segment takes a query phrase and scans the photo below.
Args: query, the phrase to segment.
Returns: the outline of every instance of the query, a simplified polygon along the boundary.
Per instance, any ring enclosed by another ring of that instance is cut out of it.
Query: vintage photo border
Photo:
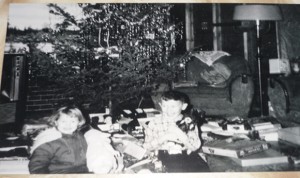
[[[181,177],[192,178],[196,177],[215,178],[231,178],[235,177],[242,178],[271,178],[294,177],[292,178],[300,177],[300,172],[247,172],[243,173],[239,172],[224,172],[218,173],[215,172],[211,173],[175,173],[159,174],[111,174],[103,175],[89,174],[79,175],[81,174],[73,175],[15,175],[0,175],[0,177],[14,178],[41,177],[50,178],[54,177],[71,178],[82,178],[82,177],[86,178],[101,177],[112,178],[116,177],[118,178],[122,177],[126,178],[143,177],[152,177],[177,178]],[[3,62],[4,50],[6,34],[7,26],[9,4],[12,3],[70,3],[91,2],[96,3],[104,3],[108,2],[117,3],[121,2],[130,3],[136,3],[161,2],[162,0],[62,0],[0,0],[0,84],[1,82],[1,78]],[[168,3],[233,3],[263,3],[296,4],[300,3],[300,0],[164,0],[162,1]]]

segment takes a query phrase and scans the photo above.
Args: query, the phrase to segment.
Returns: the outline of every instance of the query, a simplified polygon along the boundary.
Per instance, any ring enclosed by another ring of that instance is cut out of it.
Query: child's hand
[[[164,141],[173,141],[173,142],[185,144],[188,140],[188,138],[186,134],[179,128],[175,126],[173,126],[169,128],[169,132],[162,137]]]
[[[119,173],[123,170],[124,166],[124,164],[123,161],[124,163],[123,157],[124,156],[120,153],[117,154],[116,152],[115,156],[117,167],[115,169],[114,173]]]
[[[120,151],[113,150],[112,154],[116,157],[122,157],[123,156],[122,153],[118,152]]]

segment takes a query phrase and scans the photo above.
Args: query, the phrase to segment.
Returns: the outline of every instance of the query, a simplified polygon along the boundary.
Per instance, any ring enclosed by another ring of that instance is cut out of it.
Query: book
[[[273,132],[278,132],[278,130],[282,129],[278,127],[274,127],[272,128],[265,129],[259,130],[257,130],[258,134],[261,134]]]
[[[144,156],[146,154],[146,150],[142,147],[132,142],[128,142],[125,147],[124,152],[125,153],[132,156],[138,160],[141,160]]]
[[[254,124],[252,125],[252,129],[255,130],[259,131],[262,130],[274,128],[281,128],[281,124],[273,124],[270,122],[263,122],[265,123],[260,123]]]
[[[270,141],[278,141],[279,137],[278,138],[278,133],[277,131],[273,131],[271,132],[267,132],[259,133],[259,137],[261,140]]]
[[[287,127],[289,128],[284,128],[279,130],[278,132],[278,136],[280,140],[282,140],[298,145],[300,145],[300,127]]]
[[[30,141],[26,138],[15,136],[17,137],[7,137],[2,139],[1,137],[0,147],[0,151],[8,151],[18,148],[25,148],[27,149],[29,147],[30,143]]]
[[[264,129],[256,131],[258,132],[258,135],[261,140],[270,141],[279,141],[277,140],[279,139],[278,132],[281,128],[277,127],[273,127],[273,128]]]
[[[121,152],[131,156],[138,160],[141,160],[144,156],[145,155],[147,150],[140,146],[140,141],[134,137],[128,134],[115,134],[112,136],[112,140],[117,150]]]
[[[270,149],[254,154],[241,158],[229,158],[232,160],[243,167],[252,166],[264,165],[275,164],[284,163],[288,163],[288,157],[275,150],[270,148]]]
[[[244,124],[227,124],[226,129],[226,131],[234,133],[247,134],[249,133],[249,130],[247,130]]]
[[[211,132],[202,132],[201,134],[201,138],[206,141],[211,141],[221,139],[226,139],[232,137],[230,136],[219,135]]]
[[[13,150],[18,148],[18,149],[22,148],[27,149],[30,147],[27,145],[22,145],[18,146],[14,146],[0,147],[0,152],[9,151]]]
[[[269,145],[265,141],[255,140],[238,140],[230,142],[229,142],[225,140],[216,140],[203,145],[202,150],[205,153],[215,155],[230,157],[238,158],[257,153],[268,149]]]
[[[8,158],[23,157],[29,157],[29,151],[27,147],[26,148],[20,147],[22,148],[14,148],[7,151],[0,151],[0,159],[4,158]]]
[[[28,157],[13,156],[11,157],[4,157],[0,158],[0,161],[27,161],[28,159]]]
[[[28,163],[29,165],[29,160],[24,158],[25,159],[16,159],[0,160],[0,174],[29,174]]]
[[[222,130],[222,126],[221,128],[219,125],[207,123],[204,123],[200,128],[202,132],[218,131]]]

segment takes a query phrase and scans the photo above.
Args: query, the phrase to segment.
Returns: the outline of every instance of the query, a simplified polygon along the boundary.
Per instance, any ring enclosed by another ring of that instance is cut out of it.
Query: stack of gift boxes
[[[296,145],[300,145],[299,136],[300,138],[300,127],[294,127],[282,128],[282,125],[274,118],[243,119],[238,117],[231,117],[229,118],[207,118],[205,123],[201,125],[200,129],[201,131],[201,135],[204,141],[204,145],[202,147],[202,151],[207,154],[219,156],[227,157],[242,166],[253,166],[269,164],[284,163],[288,163],[289,160],[295,164],[299,164],[299,154],[291,155],[287,152],[285,152],[278,147],[271,146],[273,143],[286,142]]]

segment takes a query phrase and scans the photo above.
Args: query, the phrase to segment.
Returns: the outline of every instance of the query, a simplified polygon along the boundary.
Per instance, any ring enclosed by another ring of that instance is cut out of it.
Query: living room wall
[[[281,9],[284,17],[283,21],[278,22],[279,28],[280,45],[281,51],[281,57],[290,59],[297,58],[298,58],[299,61],[300,52],[299,47],[300,49],[300,35],[299,30],[300,32],[300,5],[281,5]]]

